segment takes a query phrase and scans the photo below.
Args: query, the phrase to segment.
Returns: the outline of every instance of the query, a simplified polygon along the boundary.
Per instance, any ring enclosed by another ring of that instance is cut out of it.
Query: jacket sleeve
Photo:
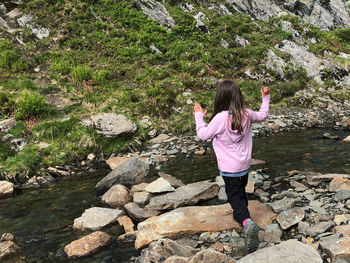
[[[215,135],[222,133],[225,124],[224,115],[220,113],[219,113],[212,119],[208,125],[204,122],[204,114],[200,112],[196,112],[195,115],[196,129],[197,135],[200,139],[205,140],[211,139],[211,138],[215,137]]]
[[[267,96],[263,96],[262,100],[262,104],[259,111],[258,112],[248,109],[249,115],[252,123],[261,122],[265,120],[268,117],[269,109],[270,95],[265,95]]]

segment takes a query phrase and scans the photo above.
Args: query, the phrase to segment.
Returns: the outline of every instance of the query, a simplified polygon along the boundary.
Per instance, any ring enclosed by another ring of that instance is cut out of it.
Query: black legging
[[[225,190],[228,198],[228,202],[229,202],[233,210],[233,217],[238,223],[242,225],[243,221],[247,218],[251,218],[248,209],[248,200],[246,194],[245,188],[247,184],[248,180],[248,173],[243,176],[237,177],[222,176],[224,180],[225,184]]]

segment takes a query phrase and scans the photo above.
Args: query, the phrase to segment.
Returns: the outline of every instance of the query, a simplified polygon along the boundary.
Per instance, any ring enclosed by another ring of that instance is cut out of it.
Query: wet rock
[[[176,188],[184,185],[181,180],[178,179],[168,174],[167,174],[160,172],[157,174],[162,178],[163,178],[169,182],[170,184]]]
[[[10,131],[11,129],[16,127],[17,123],[15,119],[7,119],[0,121],[0,132],[1,132],[5,133]]]
[[[305,212],[303,209],[297,208],[293,208],[291,209],[290,209],[281,213],[277,216],[277,220],[283,230],[285,230],[292,226],[297,224],[302,220],[303,220],[305,216]]]
[[[96,184],[95,188],[99,191],[103,191],[106,190],[116,183],[121,184],[127,186],[131,186],[142,182],[149,171],[149,166],[144,162],[134,157],[132,157],[122,163]]]
[[[147,143],[154,144],[162,143],[170,139],[170,136],[165,134],[159,134],[158,136],[148,141],[150,142]]]
[[[350,258],[350,236],[345,235],[347,236],[345,236],[341,238],[329,238],[320,242],[320,245],[322,248],[331,259],[334,259],[339,257]]]
[[[16,253],[20,248],[12,241],[2,241],[4,242],[0,242],[0,261],[2,261],[11,255]]]
[[[178,208],[172,211],[163,214],[159,216],[150,218],[138,224],[138,229],[139,233],[135,244],[136,248],[144,247],[154,240],[164,237],[172,238],[180,236],[188,236],[200,232],[215,231],[219,231],[231,229],[240,229],[240,225],[232,219],[232,210],[229,204],[224,205],[210,206],[195,206]],[[269,207],[257,201],[250,201],[248,206],[252,218],[260,227],[265,228],[266,225],[270,224],[276,217]],[[216,223],[220,221],[220,225]]]
[[[141,255],[135,261],[135,263],[150,263],[148,262],[160,263],[164,262],[164,260],[173,256],[178,256],[187,258],[191,257],[196,254],[199,250],[186,245],[182,245],[170,239],[166,239],[162,238],[150,244],[147,249],[142,250]]]
[[[94,115],[89,118],[82,121],[85,126],[92,126],[96,128],[97,133],[103,136],[112,138],[117,137],[124,134],[128,135],[136,132],[137,128],[136,124],[128,120],[124,115],[111,113],[104,113],[100,114]]]
[[[105,233],[100,231],[97,231],[90,234],[72,242],[69,244],[65,246],[64,250],[68,257],[69,258],[83,257],[84,256],[90,255],[98,251],[99,249],[108,245],[111,243],[112,239],[109,235]]]
[[[49,173],[54,175],[55,176],[68,176],[72,174],[70,172],[65,170],[52,167],[49,167],[48,170]]]
[[[217,196],[219,188],[217,184],[206,181],[198,182],[179,187],[173,192],[156,196],[151,199],[149,203],[146,207],[149,209],[157,210],[174,209],[181,206],[192,205],[197,203],[198,201],[211,199]]]
[[[42,186],[47,185],[49,185],[55,182],[56,180],[53,176],[49,175],[45,175],[43,176],[37,176],[36,179],[38,183]]]
[[[145,14],[151,19],[155,20],[161,25],[169,28],[173,28],[175,25],[175,21],[169,14],[165,7],[160,3],[156,1],[152,0],[136,0],[136,4],[142,11]]]
[[[127,160],[129,159],[126,157],[112,157],[114,158],[109,158],[106,162],[111,169],[113,170],[117,167],[122,163],[126,161]]]
[[[135,240],[136,240],[137,232],[138,231],[131,231],[133,232],[128,232],[119,236],[118,236],[117,240],[118,246],[125,247],[129,247],[134,246]]]
[[[265,231],[262,235],[262,240],[269,243],[277,243],[281,242],[281,239],[282,233],[281,229],[280,229],[278,224],[269,224],[271,225],[267,225]]]
[[[122,210],[106,208],[96,207],[91,207],[93,208],[86,209],[82,215],[81,217],[75,219],[74,221],[73,228],[78,229],[85,229],[98,230],[104,227],[117,221],[118,217],[122,216],[124,213]]]
[[[253,253],[248,255],[237,261],[237,263],[282,263],[323,263],[322,259],[318,253],[316,249],[311,246],[307,245],[295,240],[291,239],[291,240],[281,242],[280,244],[275,246],[261,249]]]
[[[234,259],[228,256],[213,249],[209,249],[203,250],[199,252],[191,258],[190,259],[188,262],[189,263],[204,263],[202,262],[211,263],[232,263],[236,262]]]
[[[300,221],[302,222],[299,222],[298,227],[299,232],[305,235],[313,237],[317,235],[325,232],[331,228],[334,224],[333,222],[321,222],[314,225],[310,225],[309,223]]]
[[[136,192],[135,194],[134,192],[133,198],[133,202],[137,203],[135,204],[143,205],[147,204],[151,196],[151,194],[147,192]]]
[[[118,185],[113,185],[102,197],[102,202],[114,208],[122,207],[126,204],[132,201],[132,198],[127,187],[123,186],[124,185],[116,184]]]
[[[131,219],[127,216],[122,216],[117,219],[117,220],[119,224],[119,225],[123,226],[124,230],[126,233],[131,232],[135,231],[134,230],[134,225]]]
[[[175,190],[175,189],[168,181],[161,177],[159,178],[148,185],[145,189],[147,192],[152,193],[158,193],[171,192]]]
[[[328,190],[332,192],[336,192],[340,190],[350,190],[350,180],[346,178],[339,177],[335,177],[330,183],[328,189]]]
[[[13,183],[6,181],[0,181],[0,198],[5,197],[12,195],[14,191],[14,187]]]
[[[133,202],[125,205],[126,212],[127,212],[130,217],[139,222],[151,217],[156,216],[160,213],[159,211],[155,210],[151,210],[144,208],[142,208],[137,204]]]
[[[266,164],[266,162],[262,160],[256,159],[251,159],[251,165],[254,166],[258,165],[262,165]]]
[[[275,212],[280,212],[288,209],[294,206],[297,200],[285,197],[283,199],[269,203],[268,204],[274,211]]]

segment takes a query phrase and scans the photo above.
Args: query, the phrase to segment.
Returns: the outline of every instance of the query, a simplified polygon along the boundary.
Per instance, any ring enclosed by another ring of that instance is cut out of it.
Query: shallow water
[[[68,261],[63,250],[66,244],[90,232],[72,231],[72,224],[74,219],[80,216],[86,208],[93,206],[101,206],[99,199],[94,189],[95,184],[109,171],[101,171],[97,173],[83,175],[79,177],[71,177],[60,181],[48,187],[35,190],[25,190],[10,198],[0,199],[0,234],[7,232],[13,233],[16,237],[15,241],[22,249],[18,256],[3,262],[116,262],[120,263],[129,262],[131,256],[135,256],[139,253],[131,248],[118,248],[115,241],[111,245],[95,255],[76,260]],[[350,173],[350,157],[348,153],[350,149],[350,144],[343,144],[338,141],[319,138],[326,130],[311,129],[300,131],[285,133],[263,138],[254,138],[253,158],[264,160],[268,163],[262,167],[272,177],[289,170],[301,170],[325,173]],[[162,171],[171,174],[180,179],[185,183],[215,178],[218,174],[215,157],[213,151],[209,150],[206,155],[189,158],[182,157],[176,158],[162,168]],[[117,237],[122,231],[119,226],[113,226],[102,230]],[[330,130],[330,134],[345,137],[349,133]]]

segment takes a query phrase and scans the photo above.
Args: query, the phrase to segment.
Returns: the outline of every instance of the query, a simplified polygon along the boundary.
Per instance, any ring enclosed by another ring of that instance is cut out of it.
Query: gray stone
[[[41,186],[48,185],[49,185],[55,182],[56,180],[53,176],[49,175],[45,175],[43,176],[38,176],[37,175],[36,180]]]
[[[41,39],[45,38],[49,36],[49,30],[33,23],[32,22],[34,18],[34,17],[28,14],[24,14],[19,18],[17,20],[18,24],[23,27],[27,27],[37,38]]]
[[[305,235],[313,237],[317,235],[325,232],[331,228],[334,224],[334,223],[330,221],[328,222],[321,222],[310,226],[310,224],[306,222],[299,222],[298,227],[299,232]]]
[[[0,198],[5,197],[12,195],[14,191],[14,187],[13,183],[6,181],[2,180],[4,181],[0,181]]]
[[[132,134],[136,132],[137,128],[136,124],[127,119],[124,115],[112,113],[102,113],[100,114],[94,115],[89,118],[82,121],[85,126],[94,126],[98,134],[108,137],[114,138],[124,134],[129,135],[127,134]]]
[[[281,242],[282,230],[280,229],[278,224],[269,224],[271,225],[267,225],[265,231],[262,236],[262,240],[269,243],[277,243]]]
[[[271,70],[276,72],[280,75],[283,80],[284,78],[284,67],[286,67],[286,63],[283,59],[278,56],[270,49],[267,52],[267,58],[266,67]]]
[[[126,204],[132,201],[132,198],[129,192],[128,188],[122,185],[118,184],[117,185],[113,185],[102,197],[102,202],[103,202],[114,208],[122,207]]]
[[[132,202],[125,205],[125,209],[128,215],[138,222],[140,222],[146,219],[151,217],[156,216],[159,214],[159,211],[146,209],[147,208],[142,208],[137,204],[133,202]]]
[[[303,209],[297,208],[293,208],[291,209],[290,209],[281,213],[277,216],[277,220],[283,230],[285,230],[294,225],[295,225],[305,218],[305,212]]]
[[[220,187],[220,189],[218,193],[218,198],[221,202],[222,201],[226,202],[228,200],[226,192],[224,187]]]
[[[166,180],[173,186],[176,188],[184,185],[181,180],[180,180],[176,178],[171,175],[163,173],[164,172],[159,172],[158,175]]]
[[[147,192],[152,193],[158,193],[171,192],[175,190],[175,189],[168,181],[161,177],[159,178],[148,185],[145,189]]]
[[[319,243],[321,247],[331,259],[334,259],[339,257],[350,258],[350,236],[346,235],[347,236],[341,237],[336,235],[335,234],[333,238],[331,235],[331,237],[324,240]]]
[[[334,196],[334,200],[337,201],[343,201],[349,199],[350,199],[350,190],[341,190],[335,193],[337,194]]]
[[[98,207],[91,207],[93,208],[86,209],[82,215],[81,217],[75,219],[74,221],[73,228],[78,229],[83,229],[98,230],[104,227],[117,221],[118,217],[119,217],[125,214],[122,210],[106,208]]]
[[[282,263],[323,263],[322,259],[316,250],[311,246],[292,239],[290,240],[281,242],[280,244],[275,246],[261,249],[253,253],[248,255],[237,261],[237,263]]]
[[[232,263],[236,262],[234,259],[228,256],[213,249],[212,249],[208,248],[210,249],[202,250],[192,257],[188,262],[189,263],[201,263],[205,262],[208,263]]]
[[[4,132],[5,133],[10,131],[11,129],[16,127],[17,123],[15,119],[7,119],[0,121],[0,132]]]
[[[143,205],[147,204],[150,198],[151,194],[147,192],[135,192],[133,196],[133,202],[140,205]]]
[[[235,38],[235,40],[239,45],[244,46],[250,45],[250,42],[244,38],[238,35],[236,35]]]
[[[10,142],[10,148],[16,151],[16,152],[20,151],[24,148],[27,143],[28,142],[24,139],[12,139]]]
[[[120,184],[128,186],[131,186],[142,182],[149,171],[149,166],[144,162],[139,159],[132,157],[121,164],[112,171],[105,177],[97,183],[95,187],[98,191],[102,191],[106,190],[115,184]]]
[[[297,200],[289,198],[286,197],[280,200],[276,201],[269,203],[268,204],[276,213],[279,212],[286,210],[294,206]]]
[[[174,209],[181,206],[192,205],[197,203],[198,201],[211,199],[217,196],[219,189],[218,185],[216,183],[212,183],[207,181],[198,182],[179,187],[173,192],[157,196],[151,198],[150,203],[146,207],[149,209],[157,210]]]

